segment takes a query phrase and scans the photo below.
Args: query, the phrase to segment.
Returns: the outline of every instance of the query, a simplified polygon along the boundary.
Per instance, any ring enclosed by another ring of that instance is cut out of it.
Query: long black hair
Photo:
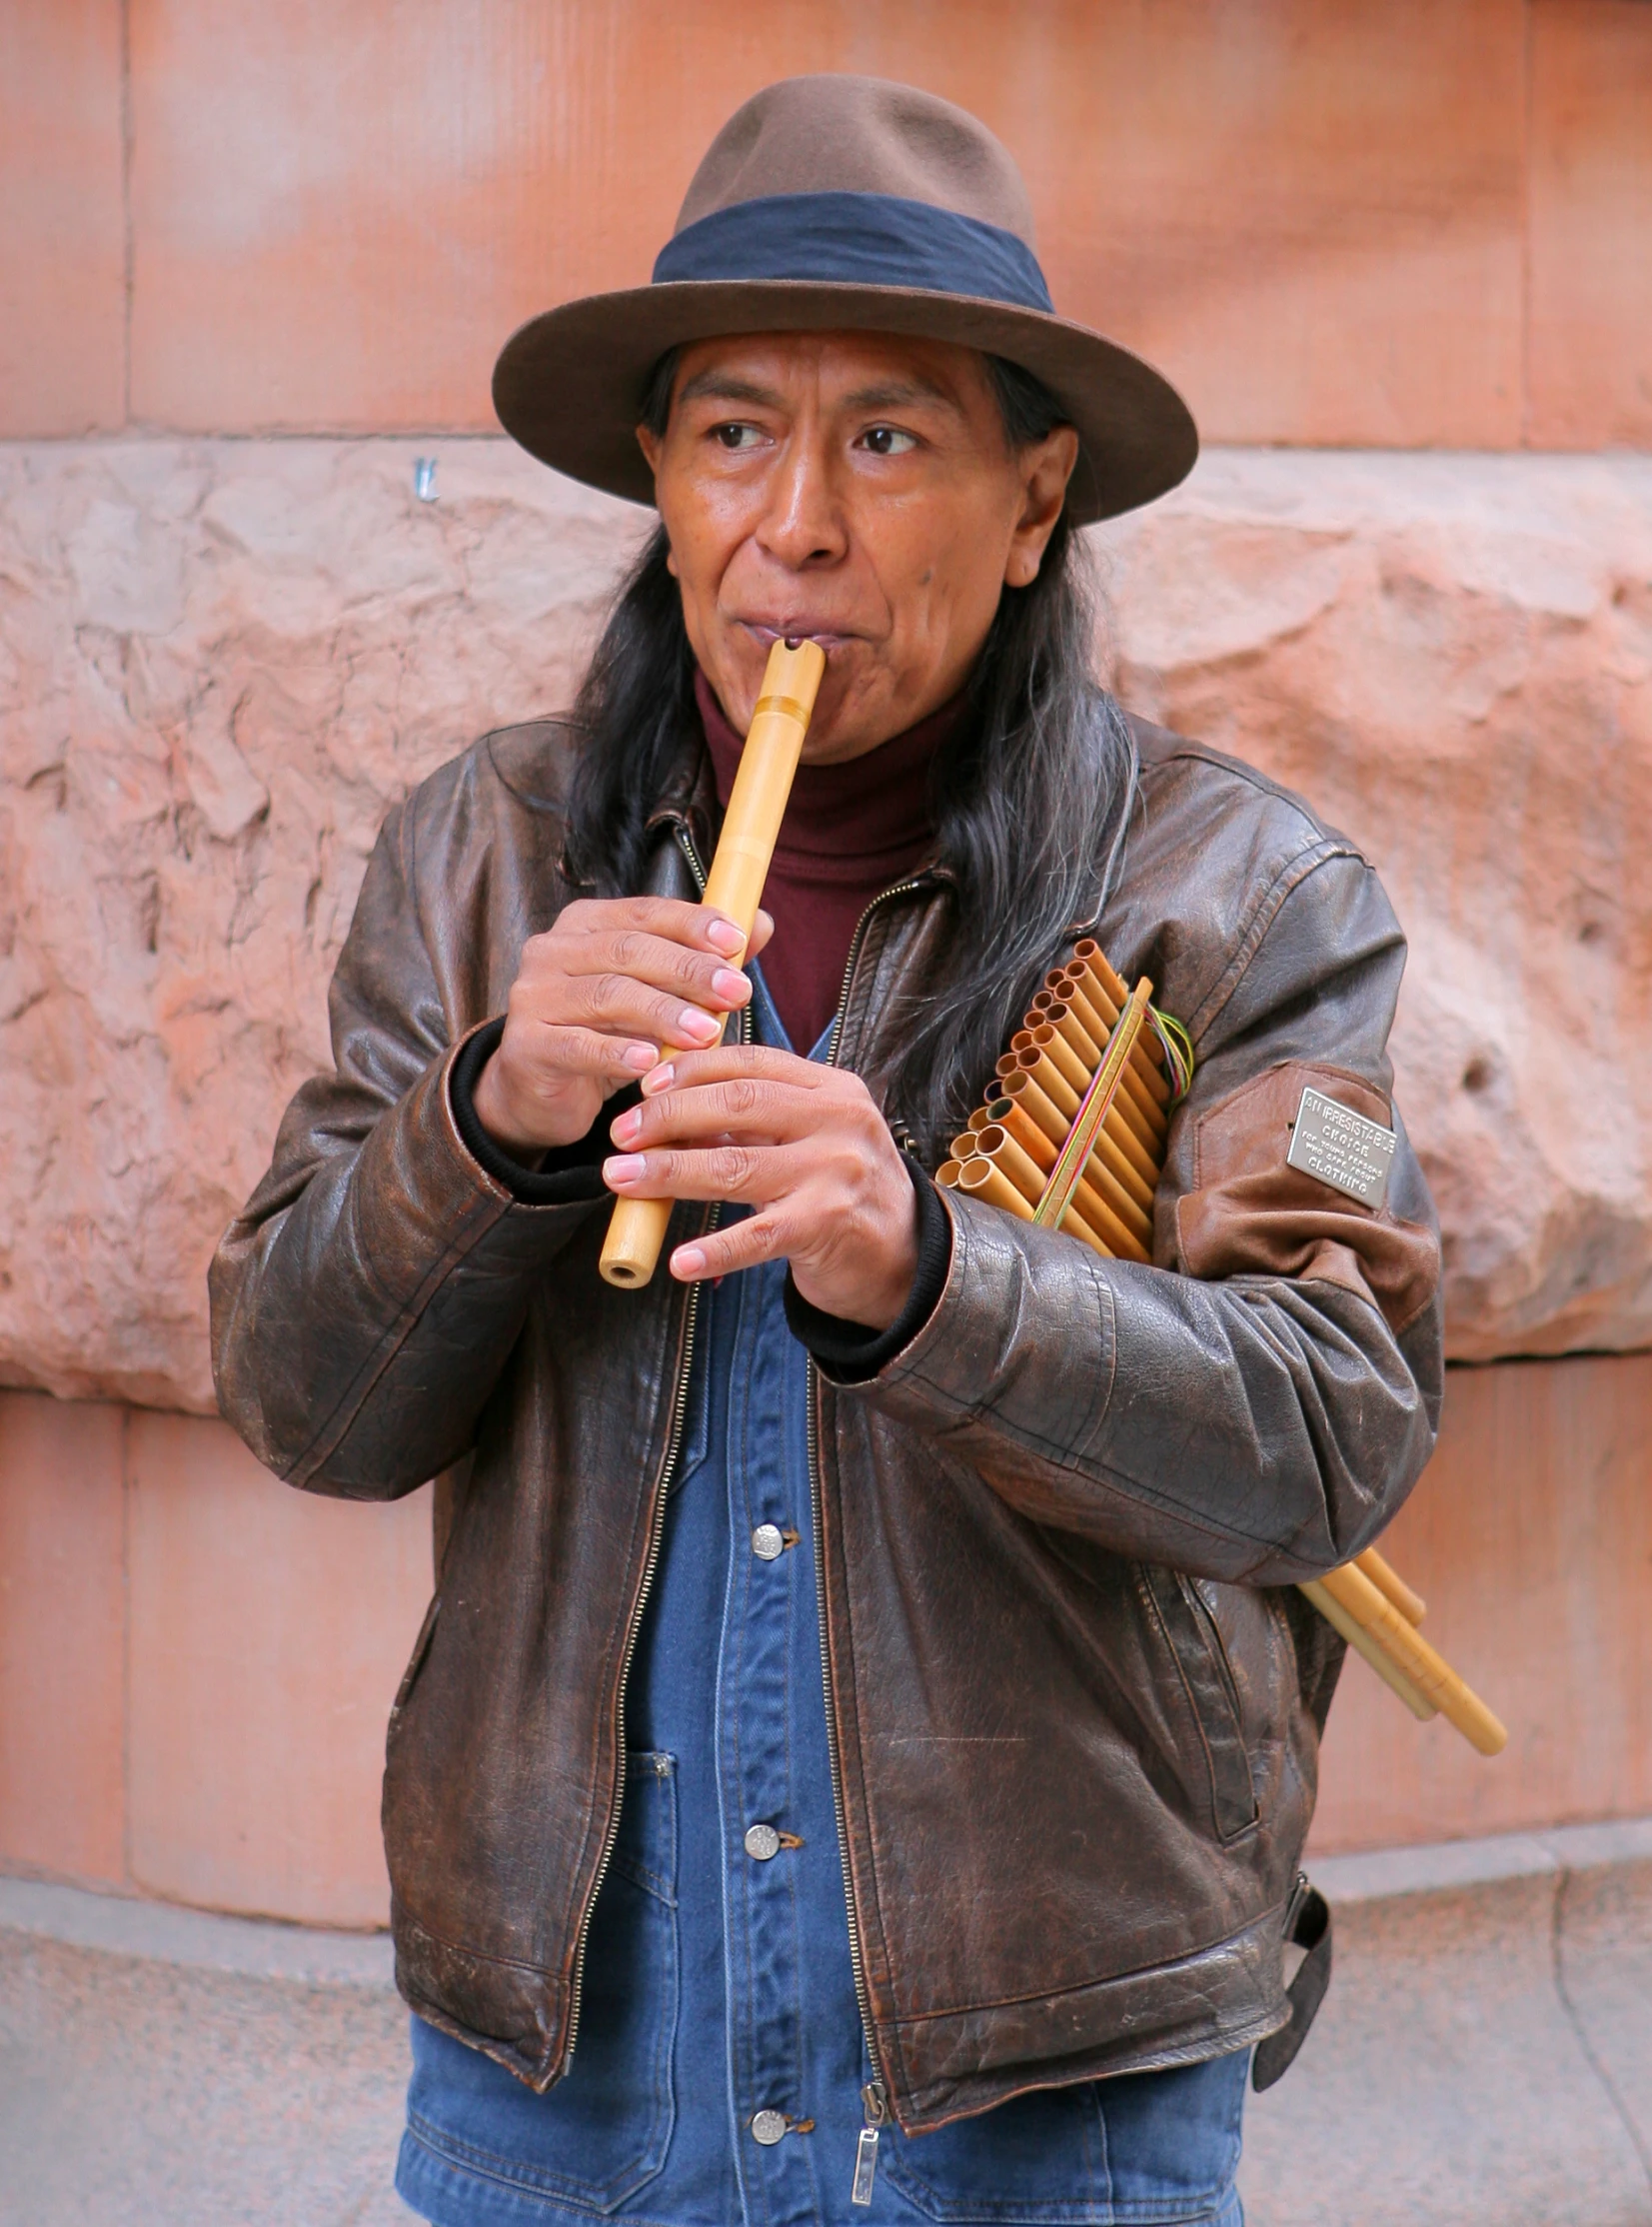
[[[1096,916],[1117,871],[1135,790],[1136,754],[1121,713],[1092,677],[1093,600],[1086,552],[1063,510],[1032,583],[1004,591],[970,682],[970,715],[937,754],[932,774],[936,864],[950,883],[954,925],[938,968],[886,1037],[896,1048],[879,1079],[887,1113],[902,1119],[931,1162],[977,1102],[995,1059],[1067,935]],[[623,894],[643,886],[649,846],[647,823],[697,717],[693,659],[663,527],[651,537],[620,591],[573,708],[582,746],[570,800],[568,856],[575,875],[600,894]],[[987,358],[1010,446],[1021,449],[1066,420],[1054,396],[1019,366]],[[668,356],[651,379],[642,421],[663,432],[676,363]]]

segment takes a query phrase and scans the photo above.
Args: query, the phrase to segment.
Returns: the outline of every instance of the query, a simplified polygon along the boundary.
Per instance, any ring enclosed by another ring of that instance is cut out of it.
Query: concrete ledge
[[[37,1881],[0,1877],[0,1928],[134,1959],[220,1972],[253,1979],[394,1991],[393,1954],[388,1934],[346,1934],[295,1925],[245,1919]]]
[[[1387,1900],[1402,1896],[1472,1887],[1506,1879],[1592,1869],[1628,1862],[1652,1860],[1652,1817],[1403,1847],[1320,1859],[1308,1865],[1313,1881],[1333,1904]]]

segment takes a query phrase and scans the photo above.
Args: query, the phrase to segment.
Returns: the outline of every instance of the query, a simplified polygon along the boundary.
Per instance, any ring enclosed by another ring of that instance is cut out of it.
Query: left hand
[[[751,1217],[675,1249],[669,1267],[680,1280],[715,1277],[771,1259],[787,1258],[801,1296],[829,1314],[879,1330],[895,1321],[910,1292],[917,1261],[916,1196],[902,1155],[860,1078],[778,1050],[734,1046],[677,1054],[643,1080],[644,1103],[616,1119],[610,1132],[622,1155],[604,1162],[604,1179],[618,1195],[723,1200],[753,1205]]]

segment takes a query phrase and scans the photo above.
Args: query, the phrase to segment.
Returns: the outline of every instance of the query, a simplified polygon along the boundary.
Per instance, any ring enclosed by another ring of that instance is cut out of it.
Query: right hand
[[[749,951],[739,928],[723,914],[675,899],[641,898],[573,902],[546,933],[528,940],[510,996],[504,1037],[475,1086],[474,1109],[489,1136],[518,1158],[577,1141],[590,1130],[608,1097],[645,1075],[674,1050],[704,1049],[715,1042],[724,1017],[747,1004],[753,992],[739,962],[760,953],[774,930],[769,916],[760,913]]]

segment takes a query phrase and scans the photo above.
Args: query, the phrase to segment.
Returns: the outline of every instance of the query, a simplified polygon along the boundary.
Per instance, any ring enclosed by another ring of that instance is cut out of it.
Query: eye
[[[858,444],[874,455],[884,457],[908,453],[917,446],[916,437],[909,433],[889,426],[878,425],[867,429],[860,437]]]
[[[713,428],[713,437],[727,452],[736,453],[748,450],[758,445],[761,437],[759,428],[750,424],[738,422],[729,422]]]

